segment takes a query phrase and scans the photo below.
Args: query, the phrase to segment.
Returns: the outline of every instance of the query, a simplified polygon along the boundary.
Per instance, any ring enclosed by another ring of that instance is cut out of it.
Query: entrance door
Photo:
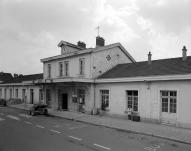
[[[68,108],[68,94],[67,93],[63,93],[62,96],[62,109],[67,110]]]
[[[34,93],[33,89],[30,89],[30,103],[33,104],[34,100]]]
[[[161,122],[164,123],[172,124],[176,124],[177,110],[177,92],[175,91],[161,91]]]

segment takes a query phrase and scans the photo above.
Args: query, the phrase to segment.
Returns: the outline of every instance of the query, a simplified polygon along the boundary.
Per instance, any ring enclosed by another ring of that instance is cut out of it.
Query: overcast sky
[[[191,55],[191,0],[0,0],[0,71],[15,73],[30,74],[42,72],[42,64],[39,59],[60,54],[60,50],[57,46],[61,39],[75,44],[78,41],[84,41],[88,47],[95,47],[95,38],[97,35],[96,27],[100,25],[100,36],[104,37],[107,44],[118,42],[120,42],[135,59],[137,61],[147,60],[147,55],[150,50],[152,53],[152,59],[160,59],[165,58],[180,57],[182,53],[181,50],[184,44],[188,50],[188,55]]]

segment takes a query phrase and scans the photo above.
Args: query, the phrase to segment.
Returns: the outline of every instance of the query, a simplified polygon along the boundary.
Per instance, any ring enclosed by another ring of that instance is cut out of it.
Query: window
[[[85,90],[83,89],[78,89],[78,93],[79,103],[81,104],[85,104]]]
[[[2,98],[2,89],[0,89],[0,98]]]
[[[46,103],[49,108],[51,105],[51,93],[50,89],[46,89]]]
[[[33,104],[34,102],[34,90],[32,89],[30,89],[30,103]]]
[[[63,63],[61,62],[59,62],[59,76],[62,77],[63,75]]]
[[[84,75],[85,64],[85,60],[86,59],[82,58],[80,59],[79,60],[79,66],[80,64],[79,69],[79,73],[80,75]]]
[[[15,97],[18,98],[18,89],[16,89],[15,92]]]
[[[26,95],[26,89],[22,89],[22,99],[26,104],[25,100],[26,101],[25,99]]]
[[[66,61],[64,63],[64,75],[67,76],[69,75],[69,71],[68,73],[69,69],[69,63],[70,62]]]
[[[130,92],[128,89],[127,94],[127,108],[129,108],[133,110],[131,111],[136,111],[137,113],[138,109],[138,91],[136,90],[132,90],[134,91],[130,90]]]
[[[100,90],[101,96],[101,110],[107,110],[109,106],[109,90]]]
[[[42,101],[43,99],[43,93],[42,89],[39,89],[39,100]]]
[[[4,99],[8,98],[7,97],[7,89],[5,87],[4,92]]]
[[[10,98],[12,98],[12,88],[10,88]]]
[[[48,78],[51,78],[51,64],[48,64]]]
[[[161,91],[161,102],[162,100],[161,104],[162,102],[161,108],[162,106],[162,112],[171,113],[176,113],[177,103],[177,92],[175,91]]]

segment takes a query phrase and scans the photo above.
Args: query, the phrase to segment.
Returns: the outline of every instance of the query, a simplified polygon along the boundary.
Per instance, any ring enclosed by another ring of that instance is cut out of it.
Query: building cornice
[[[95,82],[98,83],[108,83],[112,82],[110,83],[117,82],[139,82],[154,81],[167,81],[182,80],[191,80],[191,74],[186,74],[182,75],[172,75],[156,76],[151,76],[143,77],[145,76],[136,77],[116,78],[99,79],[96,79]]]

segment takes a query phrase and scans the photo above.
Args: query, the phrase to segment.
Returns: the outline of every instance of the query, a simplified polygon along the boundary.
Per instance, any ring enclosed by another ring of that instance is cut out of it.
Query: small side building
[[[14,101],[18,100],[23,103],[32,104],[38,103],[41,102],[45,102],[44,98],[43,89],[43,85],[39,85],[39,80],[42,80],[43,78],[43,74],[33,74],[29,75],[17,75],[14,77],[7,79],[0,83],[0,98],[7,100],[5,101],[16,100]]]
[[[106,114],[126,116],[127,114],[127,109],[130,108],[135,112],[139,114],[142,120],[171,124],[178,126],[187,128],[191,128],[191,112],[190,108],[191,104],[191,56],[186,55],[186,50],[185,46],[182,50],[183,52],[183,56],[178,58],[174,58],[157,60],[151,60],[151,53],[148,54],[148,61],[132,63],[120,64],[116,66],[96,79],[96,107],[101,109],[106,106],[106,110],[104,110]]]

